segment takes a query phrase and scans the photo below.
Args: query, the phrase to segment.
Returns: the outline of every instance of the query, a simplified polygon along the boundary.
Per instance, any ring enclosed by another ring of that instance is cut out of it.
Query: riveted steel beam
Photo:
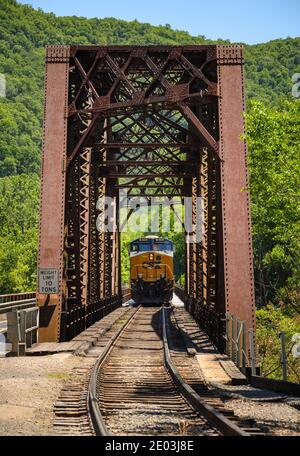
[[[64,230],[66,162],[67,122],[68,90],[70,46],[53,46],[46,49],[45,85],[44,118],[42,154],[41,183],[40,221],[39,232],[38,273],[39,278],[37,300],[40,310],[40,318],[39,341],[58,341],[60,337],[60,327],[61,315],[63,311],[66,287],[64,273],[64,260],[63,256],[64,244]],[[43,271],[54,271],[49,276],[57,279],[56,287],[49,293],[42,291],[49,289],[41,284]]]
[[[218,79],[220,95],[219,104],[219,115],[220,131],[221,181],[222,215],[224,251],[224,270],[226,311],[231,313],[246,323],[247,330],[255,328],[255,302],[253,276],[251,229],[247,164],[247,146],[245,141],[240,139],[244,129],[245,96],[244,91],[243,46],[217,46],[218,70]]]

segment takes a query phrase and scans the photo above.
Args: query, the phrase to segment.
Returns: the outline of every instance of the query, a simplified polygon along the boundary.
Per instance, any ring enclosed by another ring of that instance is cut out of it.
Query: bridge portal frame
[[[167,87],[166,102],[174,104],[182,112],[189,124],[191,131],[196,128],[201,134],[208,153],[201,156],[202,163],[192,185],[191,195],[207,191],[207,245],[187,245],[186,288],[188,309],[200,320],[207,310],[206,305],[211,298],[216,301],[215,314],[223,315],[226,310],[245,322],[248,329],[255,329],[255,305],[252,254],[252,247],[247,165],[247,144],[241,136],[244,132],[245,97],[244,90],[243,47],[238,45],[185,46],[78,46],[58,45],[46,47],[45,96],[41,177],[41,194],[38,269],[53,269],[58,271],[58,291],[53,294],[43,293],[38,286],[37,298],[40,309],[39,341],[57,341],[69,339],[97,318],[121,303],[120,256],[120,233],[113,236],[104,235],[97,239],[99,246],[99,269],[93,280],[98,280],[98,300],[102,301],[102,311],[90,308],[86,315],[82,315],[82,308],[90,304],[86,286],[91,245],[89,239],[88,220],[94,220],[90,203],[91,194],[84,195],[84,188],[92,188],[95,181],[105,188],[106,181],[99,176],[92,158],[93,150],[91,145],[84,149],[80,141],[71,154],[67,153],[70,125],[69,120],[76,110],[74,103],[70,103],[70,73],[78,52],[96,52],[98,60],[112,50],[123,52],[128,50],[143,59],[148,52],[169,53],[168,58],[184,57],[186,52],[206,52],[208,61],[216,61],[217,81],[211,83],[202,75],[208,85],[199,91],[200,98],[212,95],[217,98],[218,114],[218,129],[215,137],[204,127],[196,111],[191,109],[186,101],[190,96],[185,86]],[[67,297],[68,289],[65,258],[66,245],[73,242],[72,233],[66,233],[66,207],[73,203],[68,200],[67,183],[72,177],[68,168],[69,163],[78,152],[82,154],[81,171],[81,183],[86,178],[80,198],[81,236],[74,268],[81,268],[80,282],[84,293],[80,296]],[[66,304],[67,299],[81,300],[80,306],[74,305],[71,324],[67,324],[69,310]],[[94,100],[94,108],[109,109],[109,100],[103,95]],[[89,80],[90,72],[81,67],[83,78],[82,85],[89,85],[89,91],[95,90]],[[126,69],[115,68],[112,61],[112,69],[120,80],[124,80]],[[201,72],[190,62],[184,62],[201,79]],[[216,181],[207,181],[203,173],[208,168]],[[145,103],[145,96],[139,95],[133,100],[136,105]],[[211,150],[219,156],[219,166],[212,159]],[[214,287],[212,277],[218,276],[218,288]],[[114,184],[103,192],[114,192]],[[213,228],[215,217],[219,220],[217,229]],[[213,208],[213,200],[221,202]],[[93,121],[92,117],[87,124],[87,130]],[[156,76],[163,82],[155,67]],[[215,253],[210,245],[217,245]],[[66,326],[74,328],[66,333]],[[112,291],[111,277],[115,281]],[[212,255],[217,256],[217,261],[212,259]]]

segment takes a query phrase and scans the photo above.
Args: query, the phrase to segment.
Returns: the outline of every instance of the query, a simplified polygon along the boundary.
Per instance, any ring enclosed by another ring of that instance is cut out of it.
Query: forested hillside
[[[76,17],[57,17],[18,3],[14,0],[0,0],[0,71],[6,78],[6,97],[0,98],[0,293],[26,290],[35,287],[35,271],[37,235],[39,179],[43,93],[44,45],[49,44],[200,44],[213,42],[201,35],[201,24],[198,37],[163,26],[157,27],[135,21],[127,22],[114,19],[88,19]],[[264,337],[264,330],[275,321],[280,322],[291,330],[300,332],[299,318],[300,306],[300,279],[299,274],[300,234],[299,181],[300,145],[299,136],[300,102],[291,97],[293,73],[300,73],[300,38],[286,38],[258,45],[245,46],[246,67],[247,119],[250,162],[251,189],[257,304],[263,309],[258,313],[265,352],[274,347],[276,334],[268,339]],[[276,306],[264,313],[267,304]]]
[[[0,99],[0,121],[1,125],[0,154],[0,176],[23,173],[38,172],[42,117],[44,52],[44,45],[61,43],[98,44],[122,43],[127,44],[199,44],[213,42],[201,36],[194,37],[185,32],[175,31],[168,26],[153,26],[136,22],[127,22],[114,19],[89,19],[74,17],[59,17],[19,4],[14,0],[0,0],[0,73],[5,74],[7,85],[7,99]],[[247,93],[249,98],[255,97],[273,102],[281,96],[290,96],[292,83],[291,78],[294,73],[300,70],[300,59],[299,55],[300,39],[286,39],[255,46],[246,46],[246,73]]]

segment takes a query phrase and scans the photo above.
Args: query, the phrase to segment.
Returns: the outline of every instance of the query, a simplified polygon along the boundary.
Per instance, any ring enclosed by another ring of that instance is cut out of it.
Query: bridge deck
[[[56,343],[57,342],[49,343],[39,343],[27,349],[27,355],[38,355],[63,352],[79,353],[83,353],[89,349],[96,342],[110,329],[114,322],[127,312],[128,308],[126,307],[122,307],[117,309],[75,337],[75,338],[68,342]]]
[[[196,352],[196,357],[207,383],[215,382],[223,384],[243,384],[247,383],[246,377],[239,371],[231,360],[225,355],[220,354],[210,341],[208,337],[199,327],[193,318],[194,317],[188,316],[188,324],[185,323],[184,329],[188,337]],[[128,307],[123,307],[116,310],[103,319],[96,323],[86,330],[81,333],[72,340],[68,342],[56,343],[40,343],[35,345],[27,350],[27,355],[39,355],[64,352],[77,353],[83,353],[91,348],[111,327],[115,321],[128,311]],[[187,312],[183,307],[182,302],[175,294],[171,305],[175,308],[175,315],[179,326],[181,326],[183,315],[187,320]]]

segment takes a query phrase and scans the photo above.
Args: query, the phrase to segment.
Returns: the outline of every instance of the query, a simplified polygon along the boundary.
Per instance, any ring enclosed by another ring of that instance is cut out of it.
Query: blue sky
[[[263,42],[278,38],[295,37],[300,35],[299,30],[300,0],[189,0],[129,0],[19,0],[19,3],[30,4],[36,8],[41,8],[46,12],[52,12],[60,16],[70,16],[74,15],[88,17],[113,17],[126,20],[137,20],[143,22],[148,22],[154,25],[165,24],[170,24],[173,28],[187,31],[194,35],[204,35],[208,38],[214,39],[221,38],[237,42],[243,42],[251,44]]]

